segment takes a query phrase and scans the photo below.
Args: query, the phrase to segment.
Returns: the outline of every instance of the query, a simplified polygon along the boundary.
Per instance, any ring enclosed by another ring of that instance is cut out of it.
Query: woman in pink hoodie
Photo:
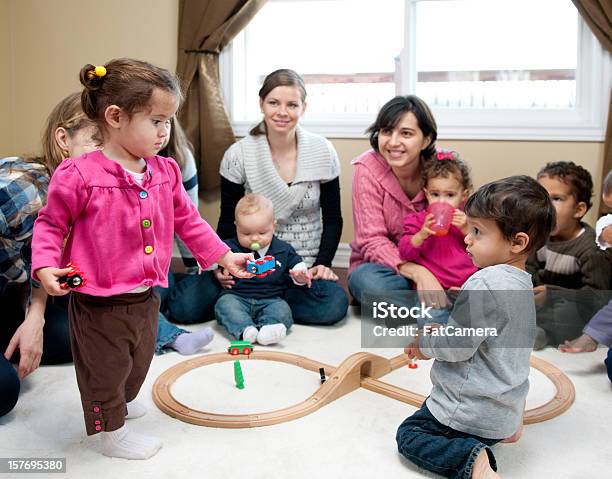
[[[371,149],[353,160],[354,170],[352,196],[354,227],[354,239],[351,243],[351,252],[349,272],[349,288],[353,297],[360,302],[365,298],[379,298],[388,292],[409,291],[416,287],[420,300],[427,305],[439,308],[446,306],[448,301],[442,285],[428,269],[420,265],[402,260],[398,247],[403,231],[403,220],[407,214],[422,211],[427,207],[427,200],[423,191],[422,172],[424,163],[436,154],[437,125],[429,107],[418,96],[396,96],[381,108],[374,123],[369,128]]]

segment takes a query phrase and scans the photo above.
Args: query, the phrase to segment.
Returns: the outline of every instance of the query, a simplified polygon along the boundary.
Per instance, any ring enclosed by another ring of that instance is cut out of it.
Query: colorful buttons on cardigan
[[[99,413],[100,412],[100,408],[98,406],[94,406],[93,408],[93,412],[95,413]]]
[[[140,191],[139,195],[141,199],[146,199],[148,197],[148,193],[145,191]]]
[[[144,251],[146,254],[150,254],[152,253],[154,249],[153,246],[149,245],[147,245],[146,247],[145,245]]]
[[[144,219],[142,222],[143,229],[144,228],[149,228],[151,225],[151,221],[148,219]]]

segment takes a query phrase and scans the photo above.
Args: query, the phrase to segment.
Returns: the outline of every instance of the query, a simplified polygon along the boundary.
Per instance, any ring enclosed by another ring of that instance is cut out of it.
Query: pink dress
[[[416,263],[425,267],[434,275],[445,289],[455,286],[460,287],[478,269],[473,263],[466,251],[464,240],[464,235],[456,226],[451,226],[448,234],[444,236],[429,236],[420,247],[414,247],[410,240],[422,227],[427,211],[422,211],[417,213],[409,213],[404,220],[404,234],[399,243],[399,251],[402,260]]]

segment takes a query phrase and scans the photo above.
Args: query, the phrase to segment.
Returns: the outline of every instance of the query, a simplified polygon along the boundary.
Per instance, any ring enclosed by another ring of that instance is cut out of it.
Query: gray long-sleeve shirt
[[[454,307],[447,325],[443,330],[430,331],[420,337],[419,344],[423,354],[436,359],[431,371],[432,391],[426,402],[430,411],[439,422],[459,431],[493,439],[501,439],[511,436],[517,429],[520,423],[529,386],[530,357],[535,337],[535,307],[530,274],[512,266],[503,264],[485,268],[472,275],[463,286]]]

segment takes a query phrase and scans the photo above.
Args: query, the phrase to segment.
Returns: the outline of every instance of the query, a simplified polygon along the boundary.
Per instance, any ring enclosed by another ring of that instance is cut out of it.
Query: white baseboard
[[[349,268],[349,262],[351,250],[348,243],[339,243],[337,251],[332,262],[333,267],[345,268]]]

